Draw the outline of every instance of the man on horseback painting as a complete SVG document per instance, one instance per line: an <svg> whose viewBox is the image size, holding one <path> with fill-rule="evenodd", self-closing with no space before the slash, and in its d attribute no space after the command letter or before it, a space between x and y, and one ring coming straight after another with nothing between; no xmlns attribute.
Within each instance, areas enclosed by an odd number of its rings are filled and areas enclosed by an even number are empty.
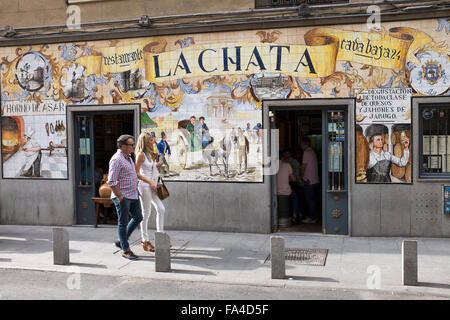
<svg viewBox="0 0 450 320"><path fill-rule="evenodd" d="M210 136L209 131L209 129L205 122L205 119L202 115L199 119L199 120L201 124L202 149L205 149L208 144L212 143L214 139Z"/></svg>

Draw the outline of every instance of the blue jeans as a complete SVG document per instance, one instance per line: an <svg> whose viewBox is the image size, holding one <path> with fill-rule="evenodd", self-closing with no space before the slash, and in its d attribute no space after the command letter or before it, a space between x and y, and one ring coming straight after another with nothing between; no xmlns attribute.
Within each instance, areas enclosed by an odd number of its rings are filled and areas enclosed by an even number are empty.
<svg viewBox="0 0 450 320"><path fill-rule="evenodd" d="M124 198L121 203L117 198L113 198L118 217L118 235L122 250L124 253L130 250L128 240L130 236L135 229L143 219L142 214L141 207L139 199L130 199ZM128 221L129 214L132 217L130 221Z"/></svg>
<svg viewBox="0 0 450 320"><path fill-rule="evenodd" d="M291 202L292 214L298 217L299 215L299 199L298 194L296 188L294 188L292 183L290 183L292 191L291 196L290 194Z"/></svg>

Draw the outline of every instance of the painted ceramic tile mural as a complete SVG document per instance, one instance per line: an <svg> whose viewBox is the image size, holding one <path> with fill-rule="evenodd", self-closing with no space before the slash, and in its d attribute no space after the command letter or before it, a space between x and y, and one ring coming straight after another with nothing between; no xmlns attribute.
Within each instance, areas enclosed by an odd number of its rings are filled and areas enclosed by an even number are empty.
<svg viewBox="0 0 450 320"><path fill-rule="evenodd" d="M365 25L357 25L209 33L145 38L0 48L0 64L2 109L2 146L3 178L67 178L67 135L65 130L67 105L141 103L141 129L156 133L159 142L162 136L166 136L170 149L166 157L170 175L167 180L262 182L262 104L262 99L287 99L357 97L371 89L385 89L406 88L408 96L449 95L450 78L448 22L445 18L410 22L385 23L380 32L365 32ZM364 157L359 178L367 176Z"/></svg>

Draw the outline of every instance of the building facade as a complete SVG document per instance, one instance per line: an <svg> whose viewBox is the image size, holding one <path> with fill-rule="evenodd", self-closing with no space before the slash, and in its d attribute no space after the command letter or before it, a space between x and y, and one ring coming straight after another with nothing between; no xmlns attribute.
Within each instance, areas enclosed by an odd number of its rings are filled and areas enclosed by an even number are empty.
<svg viewBox="0 0 450 320"><path fill-rule="evenodd" d="M317 195L318 229L322 233L361 236L429 236L444 237L450 235L450 181L450 64L448 7L434 1L422 2L415 7L398 0L401 12L381 5L381 21L367 11L368 3L344 2L299 4L289 1L283 6L276 6L279 2L248 1L231 8L225 1L212 7L188 5L176 12L170 1L156 2L150 7L146 1L98 1L78 3L82 18L99 9L100 22L80 24L80 29L59 30L68 18L66 10L73 1L63 5L48 1L38 8L24 8L24 2L16 1L18 10L4 13L14 30L5 28L0 48L2 162L0 184L0 223L58 225L93 224L95 208L91 198L95 196L115 147L117 136L124 133L154 132L159 142L165 134L171 150L166 156L169 168L165 179L172 196L166 201L166 227L173 229L269 233L279 229L286 217L277 193L277 154L284 148L298 149L302 137L309 137L318 159L320 182ZM15 15L23 17L40 10L63 13L64 21L31 20L31 25L14 26ZM196 116L193 133L187 128L192 116ZM203 117L208 129L203 131L199 117Z"/></svg>

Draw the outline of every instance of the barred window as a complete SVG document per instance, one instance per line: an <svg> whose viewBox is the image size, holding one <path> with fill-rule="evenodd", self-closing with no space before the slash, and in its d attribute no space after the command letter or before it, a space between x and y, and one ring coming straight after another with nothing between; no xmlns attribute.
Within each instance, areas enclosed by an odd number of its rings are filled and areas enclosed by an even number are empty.
<svg viewBox="0 0 450 320"><path fill-rule="evenodd" d="M265 8L286 7L293 6L298 6L304 2L305 0L255 0L255 7L256 9ZM349 3L349 0L306 0L306 4L313 5L329 4L342 3Z"/></svg>
<svg viewBox="0 0 450 320"><path fill-rule="evenodd" d="M424 104L419 107L419 120L420 160L420 178L450 178L450 104L436 104L430 105Z"/></svg>

